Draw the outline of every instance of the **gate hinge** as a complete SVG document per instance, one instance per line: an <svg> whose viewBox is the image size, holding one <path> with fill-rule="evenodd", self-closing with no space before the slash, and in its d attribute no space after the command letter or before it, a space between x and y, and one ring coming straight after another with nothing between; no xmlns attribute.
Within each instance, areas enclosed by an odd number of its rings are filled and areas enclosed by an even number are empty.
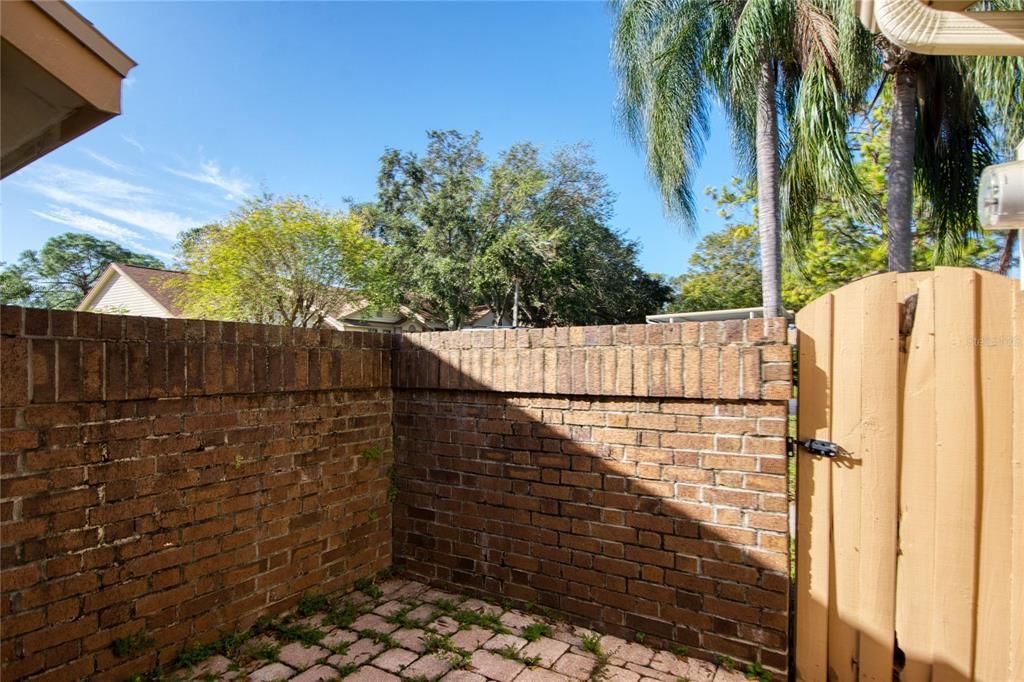
<svg viewBox="0 0 1024 682"><path fill-rule="evenodd" d="M833 442L829 441L813 439L807 439L809 440L797 441L797 444L811 454L828 457L835 457L840 456L842 449L839 445Z"/></svg>

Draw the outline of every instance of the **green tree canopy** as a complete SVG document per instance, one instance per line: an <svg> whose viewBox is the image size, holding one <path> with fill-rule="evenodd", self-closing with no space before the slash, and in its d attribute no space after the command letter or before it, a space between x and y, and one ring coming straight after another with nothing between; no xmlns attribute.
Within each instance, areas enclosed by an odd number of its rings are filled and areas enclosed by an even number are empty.
<svg viewBox="0 0 1024 682"><path fill-rule="evenodd" d="M437 312L451 329L463 325L472 307L486 304L499 320L511 318L517 288L520 320L532 326L609 323L642 321L644 315L656 311L668 297L668 288L642 271L636 262L638 246L609 227L614 198L584 146L564 148L544 160L536 146L526 143L514 145L491 164L481 151L477 132L467 136L455 131L430 131L424 155L388 150L381 159L377 204L363 208L384 245L390 304L407 297L414 306Z"/></svg>
<svg viewBox="0 0 1024 682"><path fill-rule="evenodd" d="M304 327L319 327L326 316L361 297L373 278L379 245L364 233L360 220L355 215L322 208L307 198L265 195L248 201L224 222L205 226L182 234L177 247L179 264L192 275L180 284L180 300L187 315L204 318L281 324Z"/></svg>
<svg viewBox="0 0 1024 682"><path fill-rule="evenodd" d="M676 289L676 295L666 308L666 312L682 312L757 307L761 305L759 247L756 233L747 225L735 225L720 231L704 236L689 259L689 271L670 280Z"/></svg>
<svg viewBox="0 0 1024 682"><path fill-rule="evenodd" d="M735 178L732 185L707 191L719 207L719 214L727 221L724 229L705 236L689 259L690 270L671 280L677 292L665 312L683 312L760 306L758 243L754 218L754 194L748 183ZM885 232L880 225L853 220L836 199L822 199L815 213L808 238L798 243L790 243L784 255L782 300L787 310L798 310L814 299L862 277L886 271L888 250ZM924 199L919 198L915 215L920 227L914 237L912 254L914 270L927 270L940 264L995 269L1000 251L996 234L978 233L958 250L939 249L940 234L930 226L931 213ZM881 188L884 183L884 166L888 145L885 138L865 130L857 169L866 185Z"/></svg>
<svg viewBox="0 0 1024 682"><path fill-rule="evenodd" d="M163 262L154 257L128 250L113 241L98 239L89 235L69 232L48 239L39 251L29 250L22 252L16 262L5 267L0 272L0 302L11 304L60 309L74 309L93 286L108 266L114 262L154 268L164 268Z"/></svg>

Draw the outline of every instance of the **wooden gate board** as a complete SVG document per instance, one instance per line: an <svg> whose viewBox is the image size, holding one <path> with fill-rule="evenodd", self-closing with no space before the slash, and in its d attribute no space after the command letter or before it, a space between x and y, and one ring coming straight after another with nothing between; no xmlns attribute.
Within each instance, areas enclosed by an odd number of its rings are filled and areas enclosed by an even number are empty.
<svg viewBox="0 0 1024 682"><path fill-rule="evenodd" d="M906 657L899 679L910 681L1024 680L1024 298L1016 280L972 269L940 268L933 272L877 275L848 285L811 303L797 314L799 378L798 437L833 441L843 448L842 456L832 459L800 452L797 463L796 676L806 682L893 680L894 658Z"/></svg>

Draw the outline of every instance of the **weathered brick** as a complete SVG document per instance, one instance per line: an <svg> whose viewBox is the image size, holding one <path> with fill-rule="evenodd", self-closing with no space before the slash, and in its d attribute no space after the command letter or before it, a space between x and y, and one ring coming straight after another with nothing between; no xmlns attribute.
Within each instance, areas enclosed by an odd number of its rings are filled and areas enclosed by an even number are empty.
<svg viewBox="0 0 1024 682"><path fill-rule="evenodd" d="M751 650L762 656L784 648L785 626L770 623L786 591L785 400L789 356L774 339L783 328L773 323L758 337L743 323L435 333L397 341L376 335L77 314L45 317L36 312L32 324L46 371L51 333L59 336L50 378L42 377L30 412L20 413L6 377L22 356L27 387L29 343L19 335L4 333L4 434L26 430L17 458L4 460L4 494L17 494L31 519L13 521L14 505L4 498L4 544L48 574L10 573L26 613L15 639L42 629L39 617L62 627L91 614L106 638L58 629L59 671L69 670L79 646L101 651L116 628L131 626L138 610L166 625L169 646L197 633L211 637L241 617L251 623L268 602L286 603L314 585L345 585L390 563L390 546L423 576L561 609L585 626L606 626L627 636L637 630L691 644L733 638L746 626ZM756 591L747 603L761 622L704 613L702 594L734 604ZM393 427L400 483L393 524L386 499ZM83 659L103 673L128 669L106 652ZM383 444L380 464L364 462L359 453L375 441ZM40 671L42 665L29 653L4 669ZM18 334L21 310L4 310ZM247 584L244 596L220 586ZM66 377L80 373L79 394ZM409 387L391 395L391 380ZM93 583L65 584L81 574Z"/></svg>

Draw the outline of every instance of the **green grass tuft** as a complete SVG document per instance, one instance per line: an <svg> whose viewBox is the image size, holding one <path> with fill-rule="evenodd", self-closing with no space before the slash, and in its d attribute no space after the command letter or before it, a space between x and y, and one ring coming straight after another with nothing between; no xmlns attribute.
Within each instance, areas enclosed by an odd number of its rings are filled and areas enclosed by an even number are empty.
<svg viewBox="0 0 1024 682"><path fill-rule="evenodd" d="M765 670L760 662L753 662L755 663L748 664L746 670L746 678L753 680L757 680L760 682L771 682L772 678L771 674Z"/></svg>
<svg viewBox="0 0 1024 682"><path fill-rule="evenodd" d="M254 641L242 647L240 651L240 657L249 660L259 660L271 662L276 662L280 653L281 645L275 642L261 641Z"/></svg>
<svg viewBox="0 0 1024 682"><path fill-rule="evenodd" d="M154 644L154 639L146 632L141 630L113 641L111 645L111 649L115 655L120 658L127 658L135 655L149 648Z"/></svg>
<svg viewBox="0 0 1024 682"><path fill-rule="evenodd" d="M597 633L590 633L581 635L581 639L584 650L595 655L600 657L602 654L602 649L600 643L601 635Z"/></svg>
<svg viewBox="0 0 1024 682"><path fill-rule="evenodd" d="M273 632L279 638L287 642L297 641L309 646L318 645L327 633L318 628L296 623L276 623L273 627Z"/></svg>
<svg viewBox="0 0 1024 682"><path fill-rule="evenodd" d="M381 633L377 631L369 629L363 629L357 633L362 637L374 641L375 643L384 645L388 649L400 647L398 643L389 634Z"/></svg>
<svg viewBox="0 0 1024 682"><path fill-rule="evenodd" d="M513 645L508 645L494 651L504 658L522 663L529 667L536 667L540 662L540 656L536 656L524 657Z"/></svg>
<svg viewBox="0 0 1024 682"><path fill-rule="evenodd" d="M355 619L361 615L360 609L350 602L344 601L339 605L329 610L324 618L324 624L340 627L349 627Z"/></svg>
<svg viewBox="0 0 1024 682"><path fill-rule="evenodd" d="M327 611L329 608L329 602L326 596L318 593L306 593L301 598L297 606L297 613L304 618L318 613Z"/></svg>
<svg viewBox="0 0 1024 682"><path fill-rule="evenodd" d="M534 623L524 629L521 636L529 642L533 642L538 640L543 637L549 637L553 634L550 626L544 623Z"/></svg>
<svg viewBox="0 0 1024 682"><path fill-rule="evenodd" d="M355 582L354 586L356 590L361 592L373 599L380 599L383 593L380 587L374 583L373 579L369 578L361 578Z"/></svg>
<svg viewBox="0 0 1024 682"><path fill-rule="evenodd" d="M511 632L500 620L500 616L489 613L482 613L463 609L455 612L452 617L459 625L461 629L466 629L472 626L476 626L492 630L496 634L510 634Z"/></svg>

